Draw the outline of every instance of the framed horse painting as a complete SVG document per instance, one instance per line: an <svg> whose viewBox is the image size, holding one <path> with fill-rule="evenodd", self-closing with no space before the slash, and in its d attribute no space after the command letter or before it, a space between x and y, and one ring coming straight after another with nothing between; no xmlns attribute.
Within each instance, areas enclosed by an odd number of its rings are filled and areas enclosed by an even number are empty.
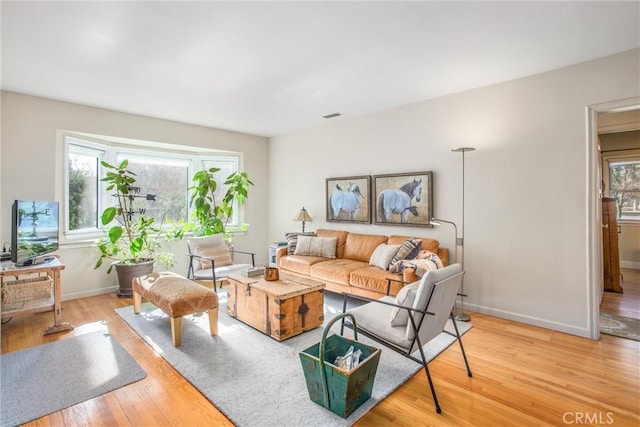
<svg viewBox="0 0 640 427"><path fill-rule="evenodd" d="M326 218L328 222L332 222L371 223L371 211L370 207L371 193L371 176L356 176L352 177L326 178Z"/></svg>
<svg viewBox="0 0 640 427"><path fill-rule="evenodd" d="M415 173L409 173L378 175L373 177L375 224L386 225L394 225L432 227L431 220L433 212L432 177L432 172L419 172Z"/></svg>

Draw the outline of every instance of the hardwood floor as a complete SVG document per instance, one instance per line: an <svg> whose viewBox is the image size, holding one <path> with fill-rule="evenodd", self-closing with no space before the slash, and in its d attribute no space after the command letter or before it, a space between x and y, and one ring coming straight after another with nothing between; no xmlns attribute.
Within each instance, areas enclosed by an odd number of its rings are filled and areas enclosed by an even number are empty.
<svg viewBox="0 0 640 427"><path fill-rule="evenodd" d="M440 416L435 412L424 371L419 372L358 422L358 426L555 426L566 424L632 426L640 426L640 342L604 335L599 342L470 312L474 328L463 338L474 377L467 377L458 346L453 346L429 365L443 410ZM155 352L114 313L113 308L131 305L131 299L119 299L113 294L63 302L63 319L77 326L75 331L43 336L42 331L52 323L52 314L48 313L15 319L2 326L2 352L8 352L80 334L106 325L110 332L137 361L149 375L143 380L32 422L29 426L67 426L84 425L107 426L223 426L232 425L223 415Z"/></svg>
<svg viewBox="0 0 640 427"><path fill-rule="evenodd" d="M640 319L640 270L630 269L621 269L621 273L624 278L621 282L623 293L605 292L601 306L601 313L607 313L629 318Z"/></svg>

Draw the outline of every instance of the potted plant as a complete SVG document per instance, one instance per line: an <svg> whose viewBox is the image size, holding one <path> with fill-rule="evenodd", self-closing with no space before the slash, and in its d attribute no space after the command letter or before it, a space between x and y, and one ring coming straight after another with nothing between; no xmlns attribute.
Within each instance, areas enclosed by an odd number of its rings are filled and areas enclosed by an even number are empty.
<svg viewBox="0 0 640 427"><path fill-rule="evenodd" d="M131 282L135 277L152 273L155 260L154 256L160 247L158 239L160 228L156 224L154 218L149 218L144 215L144 210L134 208L134 202L138 195L140 189L134 185L136 181L134 172L127 169L128 160L123 160L117 167L102 161L102 166L107 169L106 176L100 180L106 182L108 191L114 191L113 195L116 199L116 206L106 207L101 216L101 223L106 226L116 220L116 224L110 227L106 233L106 237L96 243L101 255L93 268L99 268L107 258L113 261L106 272L110 273L115 265L119 281L118 296L132 296ZM164 264L172 264L171 255L165 254L162 257Z"/></svg>
<svg viewBox="0 0 640 427"><path fill-rule="evenodd" d="M232 234L228 227L228 223L233 216L235 205L239 206L243 205L248 197L248 189L254 183L249 180L246 172L234 172L227 177L223 184L228 187L221 201L214 196L219 186L214 175L220 168L212 168L199 171L193 176L194 185L190 187L190 205L193 209L191 222L179 222L172 228L171 237L182 238L186 232L192 232L196 236L203 236L215 234L224 234L225 240L231 244ZM240 224L239 231L246 232L248 224Z"/></svg>

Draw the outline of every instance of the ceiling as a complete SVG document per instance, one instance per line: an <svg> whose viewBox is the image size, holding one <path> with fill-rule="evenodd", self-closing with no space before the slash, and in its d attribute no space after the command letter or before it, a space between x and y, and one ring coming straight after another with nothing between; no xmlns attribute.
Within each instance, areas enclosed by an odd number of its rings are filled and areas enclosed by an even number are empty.
<svg viewBox="0 0 640 427"><path fill-rule="evenodd" d="M322 116L336 111L343 114L336 121L546 71L640 47L640 2L397 2L66 2L2 2L1 9L1 89L104 108L264 136L284 134L328 123Z"/></svg>

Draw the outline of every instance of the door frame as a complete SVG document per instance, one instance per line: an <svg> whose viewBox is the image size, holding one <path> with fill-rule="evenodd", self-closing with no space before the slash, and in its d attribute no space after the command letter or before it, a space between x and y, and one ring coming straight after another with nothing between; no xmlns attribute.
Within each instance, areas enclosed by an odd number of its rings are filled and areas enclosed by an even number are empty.
<svg viewBox="0 0 640 427"><path fill-rule="evenodd" d="M600 296L603 291L602 229L602 208L601 204L602 194L600 189L602 173L602 165L600 161L600 154L598 134L598 113L617 112L640 109L640 96L626 99L586 106L587 124L587 204L588 208L587 217L587 266L588 299L589 303L588 310L588 329L590 333L590 338L597 340L600 338L599 316L600 312Z"/></svg>

